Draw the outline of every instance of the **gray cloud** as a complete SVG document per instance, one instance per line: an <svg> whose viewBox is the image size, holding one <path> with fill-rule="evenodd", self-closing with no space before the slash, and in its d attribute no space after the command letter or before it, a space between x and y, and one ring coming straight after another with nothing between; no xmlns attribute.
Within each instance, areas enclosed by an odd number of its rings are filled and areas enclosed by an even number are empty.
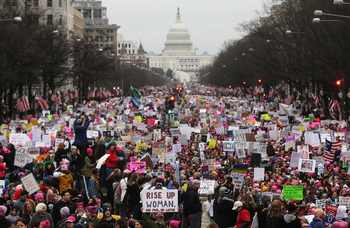
<svg viewBox="0 0 350 228"><path fill-rule="evenodd" d="M171 25L175 22L176 8L180 6L184 20L191 34L194 45L201 51L207 51L213 54L217 53L222 47L226 40L235 39L243 36L236 29L240 23L251 20L257 16L257 11L261 11L264 0L102 0L104 6L108 7L107 12L110 22L121 26L121 32L126 39L141 40L144 44L145 50L150 51L159 52L162 48L168 31Z"/></svg>

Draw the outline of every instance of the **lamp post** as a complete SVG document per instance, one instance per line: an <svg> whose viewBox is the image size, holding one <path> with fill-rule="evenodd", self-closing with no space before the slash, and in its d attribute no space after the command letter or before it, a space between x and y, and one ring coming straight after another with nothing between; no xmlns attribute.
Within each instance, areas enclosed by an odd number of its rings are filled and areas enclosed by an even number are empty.
<svg viewBox="0 0 350 228"><path fill-rule="evenodd" d="M13 18L10 18L0 19L0 22L22 22L22 17L18 16L17 16Z"/></svg>
<svg viewBox="0 0 350 228"><path fill-rule="evenodd" d="M314 12L314 16L320 16L318 17L325 16L329 16L341 18L350 19L350 16L343 15L330 13L327 13L321 10L315 10Z"/></svg>
<svg viewBox="0 0 350 228"><path fill-rule="evenodd" d="M344 2L344 0L333 0L333 4L336 5L350 5L350 2Z"/></svg>
<svg viewBox="0 0 350 228"><path fill-rule="evenodd" d="M315 24L318 24L324 22L343 22L340 20L322 20L319 18L313 18L312 22Z"/></svg>

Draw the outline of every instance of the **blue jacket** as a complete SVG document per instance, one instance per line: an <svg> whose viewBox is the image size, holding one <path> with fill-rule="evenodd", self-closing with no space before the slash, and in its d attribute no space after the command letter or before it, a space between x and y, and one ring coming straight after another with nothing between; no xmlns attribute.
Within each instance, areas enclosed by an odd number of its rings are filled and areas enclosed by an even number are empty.
<svg viewBox="0 0 350 228"><path fill-rule="evenodd" d="M310 222L310 227L313 228L325 228L325 224L324 224L323 220L316 218L315 217L311 223Z"/></svg>
<svg viewBox="0 0 350 228"><path fill-rule="evenodd" d="M87 130L89 126L90 122L89 120L85 120L85 121L84 125L78 123L78 121L75 121L74 124L74 128L75 138L74 145L79 146L84 146L88 144L87 134Z"/></svg>

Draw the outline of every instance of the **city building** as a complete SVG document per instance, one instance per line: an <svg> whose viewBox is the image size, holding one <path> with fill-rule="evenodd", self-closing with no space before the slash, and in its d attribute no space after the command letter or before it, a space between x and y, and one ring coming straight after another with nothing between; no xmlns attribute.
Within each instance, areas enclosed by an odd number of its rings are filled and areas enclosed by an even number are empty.
<svg viewBox="0 0 350 228"><path fill-rule="evenodd" d="M85 36L89 42L94 42L100 48L104 50L109 51L112 53L117 53L117 32L120 26L113 24L109 24L107 16L107 8L102 5L102 1L90 0L78 0L73 2L73 6L80 12L81 12L84 18L85 24Z"/></svg>
<svg viewBox="0 0 350 228"><path fill-rule="evenodd" d="M117 51L119 59L121 64L125 64L137 66L137 67L145 69L149 69L149 60L147 56L147 52L144 49L142 43L138 41L128 40L124 40L123 36L120 34L118 34L118 42Z"/></svg>
<svg viewBox="0 0 350 228"><path fill-rule="evenodd" d="M31 20L35 23L45 25L52 26L67 34L67 37L70 38L76 35L81 36L81 24L80 20L83 18L81 14L72 7L72 0L5 0L0 2L0 9L4 9L11 10L16 12L21 16L30 16Z"/></svg>
<svg viewBox="0 0 350 228"><path fill-rule="evenodd" d="M197 74L201 68L211 64L214 60L214 56L203 54L199 55L193 47L190 34L186 26L183 22L181 16L180 10L178 7L176 18L176 22L170 29L167 35L166 39L162 53L158 55L152 54L148 55L150 68L160 68L165 72L170 69L174 72L184 72Z"/></svg>

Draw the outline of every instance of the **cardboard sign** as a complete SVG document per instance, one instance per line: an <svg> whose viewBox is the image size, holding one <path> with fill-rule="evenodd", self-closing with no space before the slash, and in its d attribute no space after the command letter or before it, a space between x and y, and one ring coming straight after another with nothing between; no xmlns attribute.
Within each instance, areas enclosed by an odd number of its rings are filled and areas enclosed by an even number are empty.
<svg viewBox="0 0 350 228"><path fill-rule="evenodd" d="M31 195L40 190L40 188L33 174L31 173L27 175L26 176L21 178L21 181L26 191Z"/></svg>
<svg viewBox="0 0 350 228"><path fill-rule="evenodd" d="M316 164L316 160L308 159L300 159L299 162L298 167L298 171L301 172L309 173L313 173L315 172Z"/></svg>
<svg viewBox="0 0 350 228"><path fill-rule="evenodd" d="M341 205L346 206L349 210L350 206L350 197L345 197L339 196L339 203L338 201L339 205Z"/></svg>
<svg viewBox="0 0 350 228"><path fill-rule="evenodd" d="M254 176L253 180L256 181L264 181L265 173L265 168L254 168Z"/></svg>
<svg viewBox="0 0 350 228"><path fill-rule="evenodd" d="M156 190L145 190L141 192L142 208L142 212L145 213L153 213L157 212L168 213L178 212L179 207L178 206L178 190L160 190L154 189Z"/></svg>
<svg viewBox="0 0 350 228"><path fill-rule="evenodd" d="M283 195L283 199L288 200L303 200L304 198L303 192L304 188L302 185L285 185L284 184L282 193Z"/></svg>
<svg viewBox="0 0 350 228"><path fill-rule="evenodd" d="M223 144L223 151L228 152L234 152L235 150L235 145L234 141L224 141Z"/></svg>
<svg viewBox="0 0 350 228"><path fill-rule="evenodd" d="M202 195L212 195L214 194L215 184L216 182L213 180L201 180L200 185L200 189L199 187L198 193Z"/></svg>
<svg viewBox="0 0 350 228"><path fill-rule="evenodd" d="M131 172L135 172L141 174L145 173L146 171L146 162L144 161L133 161L128 164L128 168Z"/></svg>
<svg viewBox="0 0 350 228"><path fill-rule="evenodd" d="M26 148L22 147L18 148L17 147L15 154L14 165L18 167L22 168L27 164L32 162L33 161L33 157L26 153Z"/></svg>

